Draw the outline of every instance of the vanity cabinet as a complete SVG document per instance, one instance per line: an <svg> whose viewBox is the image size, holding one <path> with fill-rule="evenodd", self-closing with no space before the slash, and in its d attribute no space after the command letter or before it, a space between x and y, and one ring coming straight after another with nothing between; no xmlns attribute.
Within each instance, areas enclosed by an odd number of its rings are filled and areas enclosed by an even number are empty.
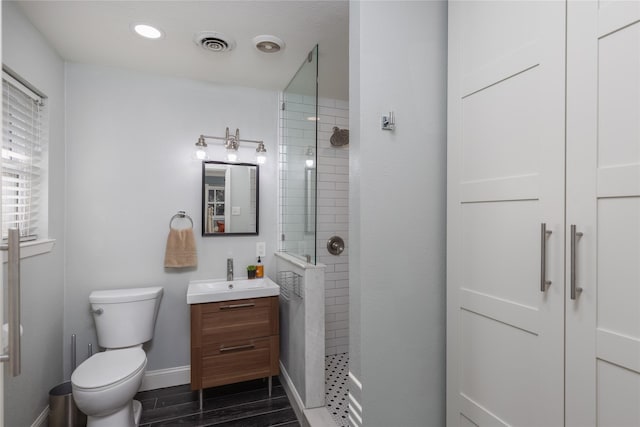
<svg viewBox="0 0 640 427"><path fill-rule="evenodd" d="M279 329L278 296L234 300L191 305L191 389L195 390L272 376L279 374Z"/></svg>

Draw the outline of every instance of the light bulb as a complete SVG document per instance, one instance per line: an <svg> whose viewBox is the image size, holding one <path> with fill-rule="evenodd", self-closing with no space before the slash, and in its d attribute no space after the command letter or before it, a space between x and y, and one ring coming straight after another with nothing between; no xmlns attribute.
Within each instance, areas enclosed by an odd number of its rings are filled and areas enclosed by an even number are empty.
<svg viewBox="0 0 640 427"><path fill-rule="evenodd" d="M306 151L305 154L306 158L305 163L308 168L312 168L314 166L315 160L315 154L313 148L314 147L309 146Z"/></svg>
<svg viewBox="0 0 640 427"><path fill-rule="evenodd" d="M227 150L227 161L232 162L236 162L238 159L238 155L236 150Z"/></svg>
<svg viewBox="0 0 640 427"><path fill-rule="evenodd" d="M203 148L198 148L195 152L195 158L198 160L206 160L208 157L207 151Z"/></svg>
<svg viewBox="0 0 640 427"><path fill-rule="evenodd" d="M256 155L256 163L259 164L265 164L266 162L266 155L264 154L260 154L260 153Z"/></svg>

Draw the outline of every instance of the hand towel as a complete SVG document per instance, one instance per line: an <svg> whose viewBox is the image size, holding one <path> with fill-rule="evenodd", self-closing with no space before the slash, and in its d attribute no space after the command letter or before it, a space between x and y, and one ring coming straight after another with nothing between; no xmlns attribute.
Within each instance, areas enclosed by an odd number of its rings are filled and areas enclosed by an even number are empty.
<svg viewBox="0 0 640 427"><path fill-rule="evenodd" d="M180 229L171 228L167 240L164 267L167 268L174 268L197 267L197 257L195 240L192 228Z"/></svg>

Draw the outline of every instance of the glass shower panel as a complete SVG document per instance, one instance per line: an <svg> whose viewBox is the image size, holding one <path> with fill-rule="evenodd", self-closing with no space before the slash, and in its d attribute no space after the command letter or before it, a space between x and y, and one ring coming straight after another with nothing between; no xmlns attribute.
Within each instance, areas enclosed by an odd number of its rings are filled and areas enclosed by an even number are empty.
<svg viewBox="0 0 640 427"><path fill-rule="evenodd" d="M281 138L279 163L280 185L280 218L281 240L280 250L299 257L312 264L316 264L316 223L317 192L316 181L317 132L318 112L317 101L318 47L316 46L309 54L293 78L283 92L281 118Z"/></svg>

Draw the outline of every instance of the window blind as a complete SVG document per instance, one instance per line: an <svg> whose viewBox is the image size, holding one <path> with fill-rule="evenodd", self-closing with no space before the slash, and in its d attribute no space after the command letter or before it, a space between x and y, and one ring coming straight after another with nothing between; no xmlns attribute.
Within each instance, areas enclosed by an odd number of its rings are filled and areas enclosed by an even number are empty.
<svg viewBox="0 0 640 427"><path fill-rule="evenodd" d="M41 179L41 159L45 133L43 127L44 103L42 98L3 70L3 106L2 110L3 130L1 167L2 173L2 240L8 237L8 229L18 227L20 230L21 240L29 240L37 238L37 233Z"/></svg>

